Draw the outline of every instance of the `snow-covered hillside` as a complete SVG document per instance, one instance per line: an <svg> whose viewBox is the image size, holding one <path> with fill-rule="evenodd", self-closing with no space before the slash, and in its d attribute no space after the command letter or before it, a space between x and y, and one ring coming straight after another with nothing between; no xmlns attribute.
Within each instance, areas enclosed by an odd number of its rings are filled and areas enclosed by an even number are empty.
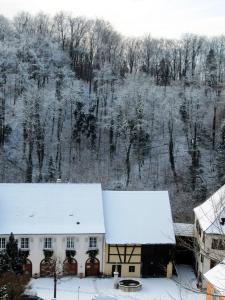
<svg viewBox="0 0 225 300"><path fill-rule="evenodd" d="M0 21L0 182L55 182L58 177L65 182L101 182L104 189L112 189L169 190L175 219L190 220L193 207L203 200L225 181L225 122L224 95L225 65L225 41L223 37L209 39L193 35L186 35L180 40L158 40L147 36L141 39L126 39L114 30L109 23L99 20L89 20L60 13L53 18L41 13L33 17L27 13L22 13L10 21L1 16Z"/></svg>

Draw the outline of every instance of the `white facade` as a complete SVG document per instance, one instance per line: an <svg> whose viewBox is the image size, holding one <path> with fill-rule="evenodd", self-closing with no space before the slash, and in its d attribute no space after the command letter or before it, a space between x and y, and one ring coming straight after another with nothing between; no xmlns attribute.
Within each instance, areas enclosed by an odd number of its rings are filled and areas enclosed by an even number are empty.
<svg viewBox="0 0 225 300"><path fill-rule="evenodd" d="M203 287L206 287L206 282L203 275L211 269L225 258L225 242L224 235L222 234L216 234L208 233L202 230L199 224L199 220L195 217L194 230L194 235L196 239L196 249L194 249L194 251L196 256L197 270L198 274L198 278L202 281ZM218 249L215 244L215 241L221 241L219 240L223 241L221 245L221 249Z"/></svg>
<svg viewBox="0 0 225 300"><path fill-rule="evenodd" d="M57 267L60 272L64 271L63 270L63 263L66 258L66 250L75 250L76 252L75 258L77 262L77 268L78 266L77 274L81 274L85 277L85 265L87 260L89 256L86 252L89 250L98 250L98 253L96 257L100 263L100 272L104 272L104 257L103 259L104 251L104 234L95 234L90 235L86 234L81 235L46 235L14 235L15 239L17 239L18 243L18 248L21 249L21 238L29 238L29 249L23 249L25 250L29 250L29 254L28 258L32 263L32 275L40 275L40 262L44 259L44 255L43 250L45 249L44 244L45 238L52 238L52 247L48 249L53 251L53 258L56 262ZM73 237L75 242L75 248L67 248L67 237ZM90 238L94 237L97 239L97 243L96 247L90 247ZM7 243L8 237L7 235L1 235L0 238L5 238Z"/></svg>
<svg viewBox="0 0 225 300"><path fill-rule="evenodd" d="M195 250L197 266L197 270L199 279L203 281L203 287L206 283L202 276L225 258L225 185L219 189L210 197L203 203L194 209L195 216L194 231L194 235L196 238L196 248Z"/></svg>
<svg viewBox="0 0 225 300"><path fill-rule="evenodd" d="M66 258L66 250L75 250L76 254L74 258L76 261L76 274L86 275L85 264L89 257L87 250L98 250L96 257L97 271L95 268L95 275L103 271L104 240L105 230L101 184L59 184L0 184L0 249L7 243L2 243L4 236L8 240L9 234L12 232L18 241L18 248L24 250L29 250L29 254L28 258L32 264L32 274L40 275L40 263L45 258L43 250L47 247L53 254L52 258L56 263L57 272L63 270L63 263ZM70 238L70 242L67 246L67 238ZM26 248L29 240L29 249ZM48 238L46 245L44 241Z"/></svg>

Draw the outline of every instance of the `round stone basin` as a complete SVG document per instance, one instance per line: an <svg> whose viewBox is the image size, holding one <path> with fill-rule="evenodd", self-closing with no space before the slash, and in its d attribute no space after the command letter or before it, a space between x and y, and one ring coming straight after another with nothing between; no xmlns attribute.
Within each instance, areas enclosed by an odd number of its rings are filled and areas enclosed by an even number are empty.
<svg viewBox="0 0 225 300"><path fill-rule="evenodd" d="M128 279L123 279L125 280L120 280L119 283L119 289L125 292L135 292L141 290L142 286L140 282L136 280Z"/></svg>

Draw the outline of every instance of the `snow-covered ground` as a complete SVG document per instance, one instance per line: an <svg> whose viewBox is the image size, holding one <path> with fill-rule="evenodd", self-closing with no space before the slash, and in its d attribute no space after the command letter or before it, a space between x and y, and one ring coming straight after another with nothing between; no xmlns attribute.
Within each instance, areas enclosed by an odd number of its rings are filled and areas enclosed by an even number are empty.
<svg viewBox="0 0 225 300"><path fill-rule="evenodd" d="M97 295L102 296L97 298L102 300L109 298L104 296L109 296L114 298L112 299L124 300L128 299L137 300L201 300L205 299L205 295L194 291L195 287L195 279L194 274L189 267L179 267L179 277L174 277L173 279L159 278L155 279L151 278L145 279L141 278L140 280L142 284L142 290L134 293L128 293L118 290L113 289L113 278L108 279L88 278L81 279L74 277L65 277L59 280L57 284L57 300L92 300ZM35 291L37 295L45 300L49 300L53 299L53 278L41 278L39 279L32 279L30 284L34 293Z"/></svg>

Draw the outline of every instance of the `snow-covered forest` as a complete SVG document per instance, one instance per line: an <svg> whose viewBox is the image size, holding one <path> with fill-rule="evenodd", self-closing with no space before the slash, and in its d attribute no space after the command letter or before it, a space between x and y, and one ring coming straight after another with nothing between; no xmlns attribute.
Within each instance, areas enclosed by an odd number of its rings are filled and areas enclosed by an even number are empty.
<svg viewBox="0 0 225 300"><path fill-rule="evenodd" d="M58 177L64 182L101 182L104 189L140 189L169 190L175 219L189 220L192 213L192 208L225 182L225 101L224 97L225 75L225 37L210 38L186 34L181 40L154 39L150 35L142 38L125 38L115 31L110 24L102 20L91 20L66 14L61 12L53 17L40 13L34 17L24 12L17 15L12 21L0 15L0 182L55 182Z"/></svg>

